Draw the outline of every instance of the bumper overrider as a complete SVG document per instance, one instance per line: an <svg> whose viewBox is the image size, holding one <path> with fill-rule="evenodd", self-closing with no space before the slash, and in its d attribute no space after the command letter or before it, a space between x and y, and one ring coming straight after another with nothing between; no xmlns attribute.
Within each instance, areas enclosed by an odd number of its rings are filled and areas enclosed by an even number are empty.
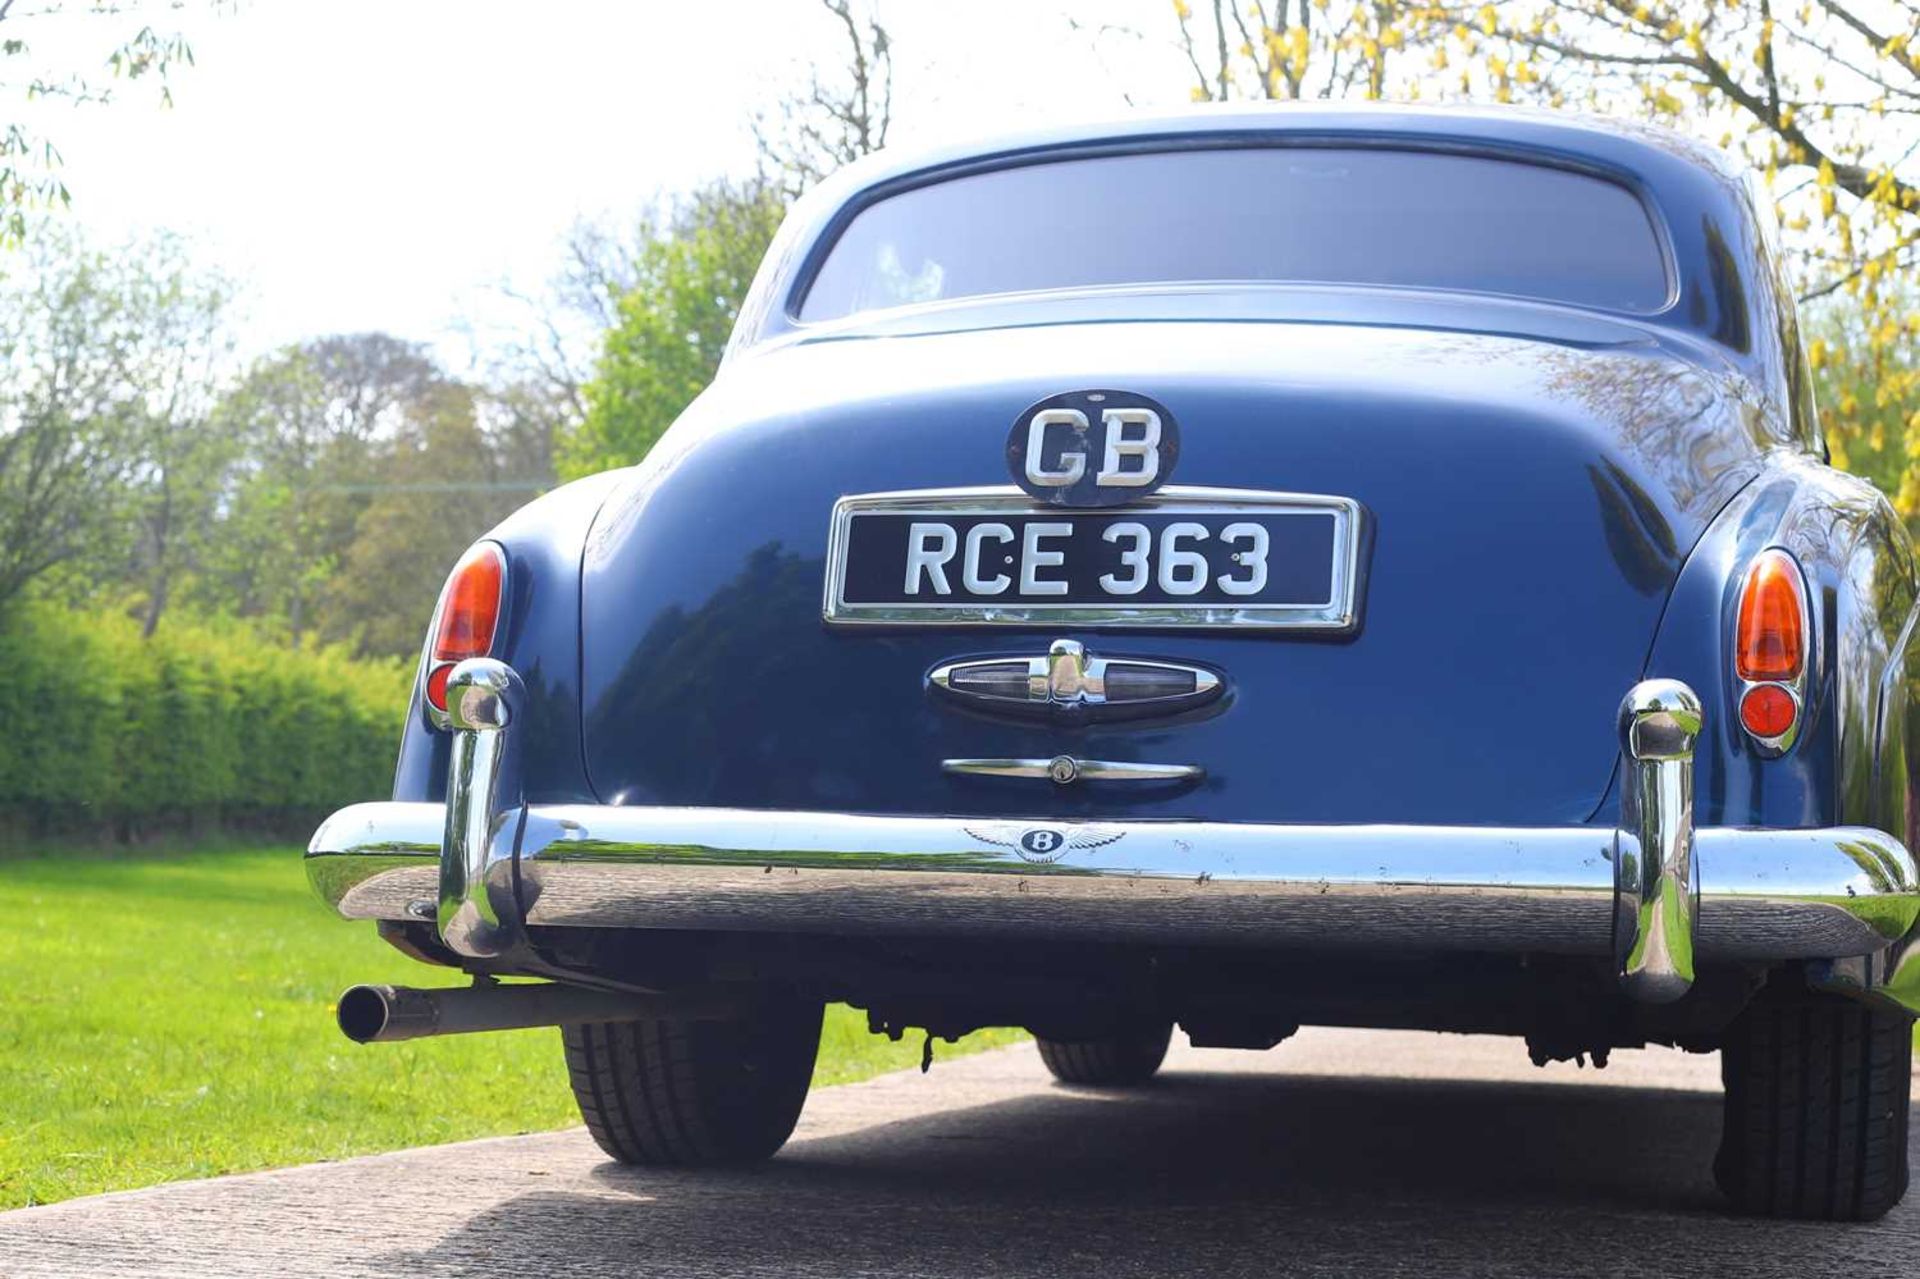
<svg viewBox="0 0 1920 1279"><path fill-rule="evenodd" d="M515 724L526 706L522 682L505 663L474 658L454 669L447 691L453 738L447 803L369 802L335 812L313 836L305 861L314 889L346 918L434 922L446 947L481 967L524 951L528 928L640 928L920 936L1024 936L1140 943L1545 953L1612 957L1629 997L1659 1004L1686 994L1699 962L1804 962L1814 982L1920 1012L1920 873L1902 843L1879 830L1694 828L1692 751L1702 723L1700 700L1683 684L1656 679L1634 686L1622 704L1623 818L1619 829L969 819L698 808L526 804Z"/></svg>

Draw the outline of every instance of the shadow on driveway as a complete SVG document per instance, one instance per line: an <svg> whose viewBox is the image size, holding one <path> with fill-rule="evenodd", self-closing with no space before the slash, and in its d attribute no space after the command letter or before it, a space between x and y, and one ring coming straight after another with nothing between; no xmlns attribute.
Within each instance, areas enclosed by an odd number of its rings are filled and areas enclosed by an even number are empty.
<svg viewBox="0 0 1920 1279"><path fill-rule="evenodd" d="M1870 1228L1757 1222L1725 1215L1707 1174L1720 1126L1715 1095L1592 1087L1187 1073L1123 1096L1056 1087L1004 1101L794 1143L773 1164L753 1171L691 1174L597 1166L579 1189L527 1192L485 1208L426 1250L394 1249L370 1258L379 1268L408 1272L579 1275L1168 1275L1669 1275L1892 1276L1920 1272L1920 1212L1911 1204Z"/></svg>

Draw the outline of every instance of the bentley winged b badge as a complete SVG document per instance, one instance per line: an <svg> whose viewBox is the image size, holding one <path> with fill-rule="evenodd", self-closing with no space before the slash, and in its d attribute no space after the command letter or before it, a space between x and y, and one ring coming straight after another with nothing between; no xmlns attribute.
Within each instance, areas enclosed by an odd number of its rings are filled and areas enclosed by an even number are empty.
<svg viewBox="0 0 1920 1279"><path fill-rule="evenodd" d="M1120 828L1093 824L1083 825L1048 826L1008 822L986 822L963 826L965 833L980 842L1013 849L1022 859L1035 864L1050 864L1056 862L1070 850L1100 847L1118 841L1126 833Z"/></svg>

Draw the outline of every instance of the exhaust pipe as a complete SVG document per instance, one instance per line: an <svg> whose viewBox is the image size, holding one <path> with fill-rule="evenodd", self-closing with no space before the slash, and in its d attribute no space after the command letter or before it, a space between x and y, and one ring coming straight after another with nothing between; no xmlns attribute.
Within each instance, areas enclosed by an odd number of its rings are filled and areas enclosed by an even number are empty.
<svg viewBox="0 0 1920 1279"><path fill-rule="evenodd" d="M381 985L356 985L341 995L336 1006L339 1029L356 1043L388 1042L442 1035L646 1019L721 1020L738 1014L736 1002L707 994L653 995L610 991L558 983L541 983L428 989Z"/></svg>

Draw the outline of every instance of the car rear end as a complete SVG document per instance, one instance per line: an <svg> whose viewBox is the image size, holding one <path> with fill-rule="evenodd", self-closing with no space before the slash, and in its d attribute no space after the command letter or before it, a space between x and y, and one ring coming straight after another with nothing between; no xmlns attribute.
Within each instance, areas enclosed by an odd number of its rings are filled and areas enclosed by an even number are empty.
<svg viewBox="0 0 1920 1279"><path fill-rule="evenodd" d="M1752 607L1753 651L1783 665L1696 689L1646 667L1688 557L1788 440L1749 359L1711 331L1740 300L1688 276L1679 221L1607 145L1556 157L1525 136L1471 148L1332 129L1261 141L1235 131L1132 138L888 178L790 231L744 312L742 351L642 466L543 498L470 555L441 596L392 801L343 810L316 834L309 861L324 896L420 956L478 973L556 977L561 995L474 995L455 1011L414 991L356 996L362 1038L557 1019L602 1144L620 1157L701 1161L767 1154L799 1105L789 1078L824 998L865 1007L875 1030L954 1036L987 1024L1033 1029L1063 1079L1118 1083L1150 1074L1175 1020L1199 1044L1268 1047L1305 1022L1522 1034L1541 1060L1652 1040L1711 1046L1782 963L1888 990L1920 904L1910 855L1884 832L1841 824L1817 769L1783 763L1768 801L1814 818L1773 830L1694 787L1710 724L1767 686L1763 739L1784 756L1816 717L1813 615L1790 575ZM690 1096L744 1095L749 1118L704 1143L617 1119L620 1062L654 1054L708 1064L681 1081ZM1737 590L1723 624L1749 624Z"/></svg>

